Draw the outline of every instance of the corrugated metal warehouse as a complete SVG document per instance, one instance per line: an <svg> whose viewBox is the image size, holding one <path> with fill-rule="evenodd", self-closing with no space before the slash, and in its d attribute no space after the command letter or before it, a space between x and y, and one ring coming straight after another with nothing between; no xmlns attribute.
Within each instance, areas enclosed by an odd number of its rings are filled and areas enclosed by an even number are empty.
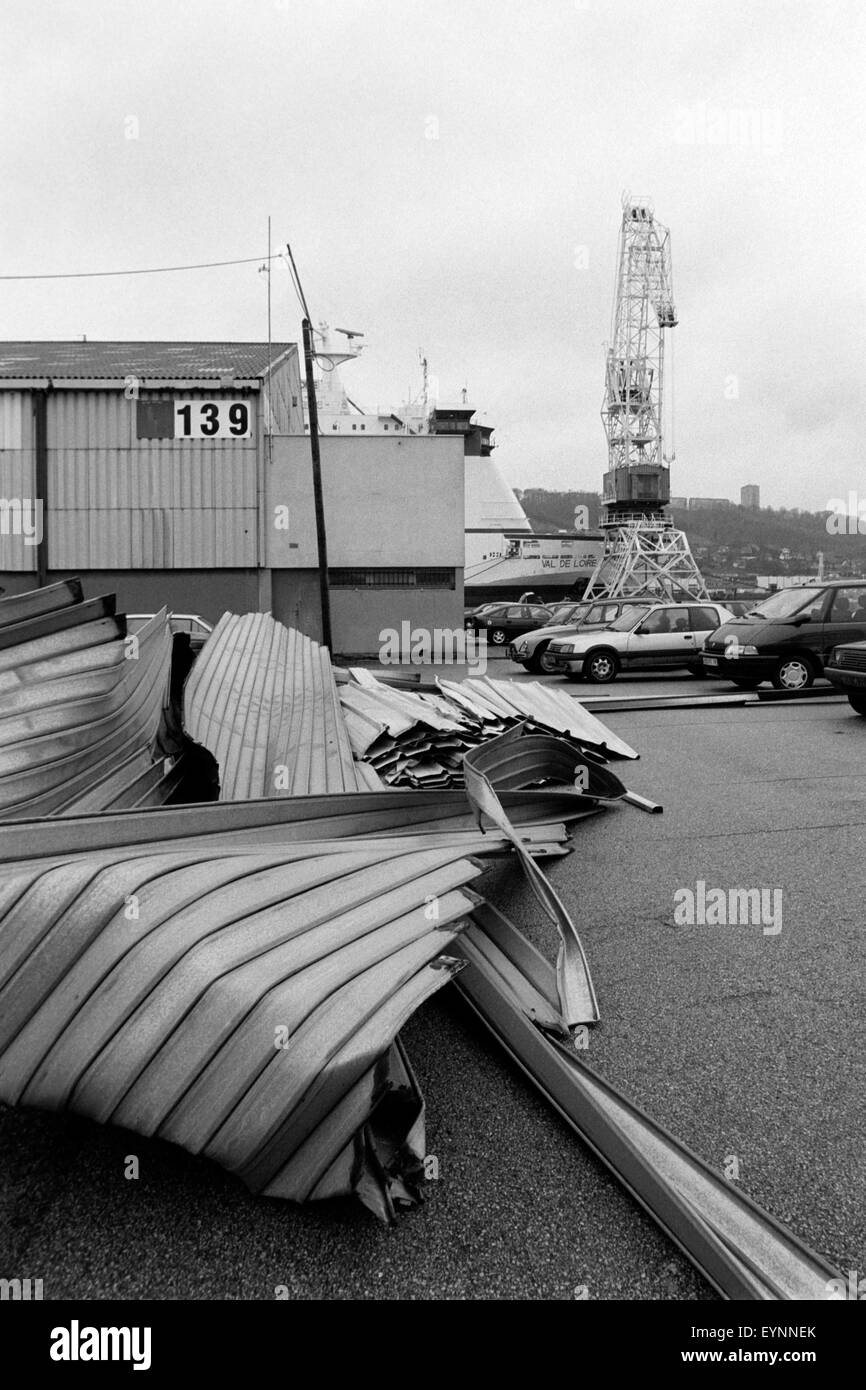
<svg viewBox="0 0 866 1390"><path fill-rule="evenodd" d="M309 437L305 436L298 346L290 343L155 343L74 341L0 343L0 586L10 594L77 573L90 594L116 590L120 606L128 612L150 612L163 605L215 621L225 609L266 611L318 638L321 634ZM322 438L322 466L335 650L353 655L378 652L380 630L405 622L452 628L462 625L464 541L462 441L434 437Z"/></svg>

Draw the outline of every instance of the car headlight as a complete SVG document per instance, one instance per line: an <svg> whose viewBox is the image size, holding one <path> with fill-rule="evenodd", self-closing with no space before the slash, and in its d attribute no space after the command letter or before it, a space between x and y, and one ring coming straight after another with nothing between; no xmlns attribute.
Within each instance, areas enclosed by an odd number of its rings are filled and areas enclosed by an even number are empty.
<svg viewBox="0 0 866 1390"><path fill-rule="evenodd" d="M559 653L573 653L575 649L574 644L570 643L562 643L557 646L554 654Z"/></svg>
<svg viewBox="0 0 866 1390"><path fill-rule="evenodd" d="M758 648L754 645L745 645L741 647L741 654L745 656L758 656L759 654Z"/></svg>
<svg viewBox="0 0 866 1390"><path fill-rule="evenodd" d="M520 639L514 642L514 650L517 652L522 653L526 651L528 643L524 640Z"/></svg>

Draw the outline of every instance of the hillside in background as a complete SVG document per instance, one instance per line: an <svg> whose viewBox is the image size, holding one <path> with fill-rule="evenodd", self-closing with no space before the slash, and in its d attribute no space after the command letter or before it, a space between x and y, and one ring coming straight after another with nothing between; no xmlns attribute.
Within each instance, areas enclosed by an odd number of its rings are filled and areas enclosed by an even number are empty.
<svg viewBox="0 0 866 1390"><path fill-rule="evenodd" d="M827 531L827 512L811 513L795 509L749 508L733 505L720 508L667 509L675 524L687 534L693 553L704 571L715 574L810 574L817 571L819 551L823 553L825 576L866 575L866 535L836 535ZM600 493L583 491L558 492L535 488L516 491L535 530L571 530L577 505L588 507L590 529L598 527L601 508Z"/></svg>

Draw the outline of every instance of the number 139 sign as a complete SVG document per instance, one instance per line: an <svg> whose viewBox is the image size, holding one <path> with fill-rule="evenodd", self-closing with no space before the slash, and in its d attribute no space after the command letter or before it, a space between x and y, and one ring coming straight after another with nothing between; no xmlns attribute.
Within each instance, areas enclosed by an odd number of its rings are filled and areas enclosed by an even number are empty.
<svg viewBox="0 0 866 1390"><path fill-rule="evenodd" d="M212 401L198 400L175 403L175 438L249 438L252 432L252 413L249 401L221 399Z"/></svg>

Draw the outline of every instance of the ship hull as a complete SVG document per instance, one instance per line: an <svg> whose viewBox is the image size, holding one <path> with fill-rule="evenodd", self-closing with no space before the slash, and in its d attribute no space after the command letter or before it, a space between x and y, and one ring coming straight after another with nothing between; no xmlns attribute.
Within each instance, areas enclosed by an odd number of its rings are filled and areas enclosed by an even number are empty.
<svg viewBox="0 0 866 1390"><path fill-rule="evenodd" d="M520 588L541 592L547 590L569 590L576 582L589 580L603 552L605 540L600 536L580 536L530 537L467 531L464 588L494 590ZM517 548L518 553L507 553Z"/></svg>

